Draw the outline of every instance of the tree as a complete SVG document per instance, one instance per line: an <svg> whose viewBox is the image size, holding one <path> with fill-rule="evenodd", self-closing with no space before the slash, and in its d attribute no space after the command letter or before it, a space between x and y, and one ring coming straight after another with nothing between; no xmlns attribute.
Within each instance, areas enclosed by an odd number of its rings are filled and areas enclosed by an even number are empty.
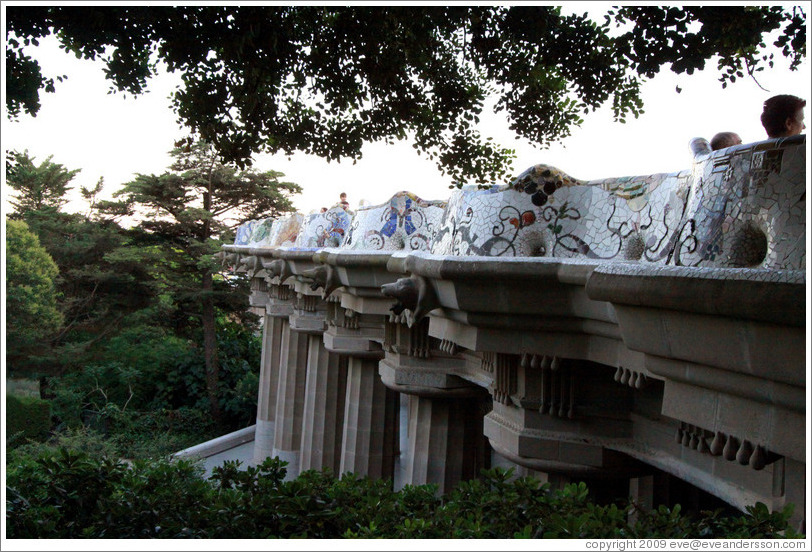
<svg viewBox="0 0 812 552"><path fill-rule="evenodd" d="M102 58L113 89L134 94L144 93L147 79L156 73L159 60L171 71L180 71L184 83L172 98L179 120L214 145L224 162L249 163L252 152L307 152L332 160L360 158L363 143L408 139L455 179L491 183L508 173L513 152L482 136L476 128L487 97L496 96L496 110L504 112L515 134L543 146L566 137L585 114L609 102L618 121L641 113L640 83L666 67L679 74L701 70L709 60L717 59L723 85L773 65L773 55L763 43L767 33L780 32L772 46L789 59L793 70L806 55L805 13L800 7L764 6L685 7L637 6L610 11L604 23L597 24L584 15L562 15L559 8L546 6L354 7L278 6L84 7L7 7L7 104L11 117L39 110L39 90L54 90L54 77L43 77L38 63L27 52L40 38L56 32L64 49L86 59Z"/></svg>
<svg viewBox="0 0 812 552"><path fill-rule="evenodd" d="M26 373L30 375L38 369L32 358L39 352L48 348L48 343L61 328L63 321L62 315L57 307L57 295L54 280L58 273L58 267L45 249L39 243L37 236L29 230L25 222L8 219L6 229L6 352L7 366L10 373Z"/></svg>
<svg viewBox="0 0 812 552"><path fill-rule="evenodd" d="M187 139L179 142L171 154L176 159L169 171L159 175L139 175L115 194L124 198L123 205L130 213L139 215L140 244L158 247L162 256L162 282L170 291L181 318L197 320L202 328L207 390L213 415L219 419L218 389L219 371L215 326L216 310L219 306L231 312L244 309L245 297L236 297L233 287L226 279L216 278L217 265L212 255L220 250L223 238L245 220L279 216L294 210L289 195L300 191L299 185L279 180L284 174L274 171L258 172L251 170L241 170L219 163L212 145ZM122 212L122 205L106 204L104 208Z"/></svg>
<svg viewBox="0 0 812 552"><path fill-rule="evenodd" d="M61 212L67 200L66 195L72 188L68 185L79 170L68 170L63 165L52 163L50 157L39 165L26 153L13 152L7 163L7 183L16 193L10 201L14 208L11 218L24 221L59 268L59 273L54 280L58 294L58 307L64 318L64 324L58 334L52 336L53 350L38 349L38 356L47 356L48 373L58 374L93 359L94 347L119 329L127 315L148 305L156 295L156 282L151 267L143 262L144 255L133 250L128 232L112 220L99 218L94 207L88 215ZM88 198L101 191L101 180L93 190L81 190Z"/></svg>
<svg viewBox="0 0 812 552"><path fill-rule="evenodd" d="M7 178L9 186L18 192L16 196L9 199L18 217L28 212L48 210L52 212L58 211L68 202L67 193L72 189L69 184L81 169L68 170L63 165L51 162L52 156L36 166L33 158L25 151L24 153L10 152L10 158L7 167Z"/></svg>

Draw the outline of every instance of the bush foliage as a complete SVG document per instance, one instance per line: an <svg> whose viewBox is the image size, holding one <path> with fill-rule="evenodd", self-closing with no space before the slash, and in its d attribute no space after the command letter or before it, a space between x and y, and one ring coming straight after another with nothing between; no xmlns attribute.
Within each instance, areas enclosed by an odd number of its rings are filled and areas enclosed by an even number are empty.
<svg viewBox="0 0 812 552"><path fill-rule="evenodd" d="M636 512L634 523L629 521L635 505L598 505L590 501L585 483L572 484L556 492L532 478L511 479L511 473L499 468L483 471L482 479L462 483L450 493L439 498L433 485L409 486L395 492L388 481L356 477L349 473L337 478L329 472L306 471L294 480L284 481L285 463L275 458L242 470L236 462L226 462L204 480L201 467L187 460L137 460L129 465L103 453L103 448L84 447L81 451L70 446L52 447L38 446L16 448L9 460L7 482L7 538L479 538L698 538L779 538L799 536L787 524L792 508L772 513L760 502L739 517L726 517L717 512L706 512L694 519L681 514L679 507Z"/></svg>
<svg viewBox="0 0 812 552"><path fill-rule="evenodd" d="M20 440L28 439L43 440L48 437L51 426L51 411L49 402L33 397L23 397L7 394L6 399L6 434L9 439Z"/></svg>

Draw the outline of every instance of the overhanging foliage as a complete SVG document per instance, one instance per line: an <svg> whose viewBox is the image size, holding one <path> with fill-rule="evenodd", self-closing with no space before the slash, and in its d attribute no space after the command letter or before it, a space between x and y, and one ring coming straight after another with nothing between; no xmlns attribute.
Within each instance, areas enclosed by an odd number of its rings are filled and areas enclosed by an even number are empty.
<svg viewBox="0 0 812 552"><path fill-rule="evenodd" d="M477 125L487 97L496 96L496 110L504 112L515 134L543 146L567 137L585 114L609 102L617 120L641 113L640 82L668 66L673 72L690 74L715 58L724 84L772 65L775 50L788 57L793 70L805 55L805 14L799 6L625 7L610 12L605 22L597 24L584 15L563 15L559 8L546 6L352 7L282 6L78 7L14 6L7 8L7 105L11 116L39 111L39 90L54 91L56 77L44 76L29 47L42 37L55 32L64 48L82 58L104 60L112 89L140 95L161 61L184 82L172 98L179 120L215 146L225 162L250 163L251 154L261 151L315 154L329 160L360 159L363 143L406 139L458 181L493 182L508 173L513 152L479 133ZM768 49L764 36L779 30L779 38Z"/></svg>

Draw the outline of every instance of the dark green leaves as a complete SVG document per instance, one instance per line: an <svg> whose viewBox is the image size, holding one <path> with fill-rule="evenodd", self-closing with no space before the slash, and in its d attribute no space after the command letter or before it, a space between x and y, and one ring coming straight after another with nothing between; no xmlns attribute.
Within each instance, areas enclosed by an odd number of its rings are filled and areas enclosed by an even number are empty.
<svg viewBox="0 0 812 552"><path fill-rule="evenodd" d="M540 6L447 7L193 6L171 7L13 7L8 7L7 104L13 117L22 110L34 115L39 108L38 90L53 90L53 80L40 74L38 63L24 52L27 42L55 31L65 49L87 59L103 58L113 89L134 94L142 93L159 60L182 75L183 85L172 97L180 121L214 145L224 160L245 168L254 152L312 153L329 160L359 159L364 143L411 138L419 151L437 162L439 169L461 182L491 183L510 172L511 157L506 150L481 138L477 124L489 94L495 94L497 110L505 113L515 134L543 146L566 138L586 113L610 102L617 121L641 113L640 79L654 77L664 66L679 74L692 74L717 57L723 86L772 64L762 38L773 30L781 33L773 46L789 57L794 70L805 56L805 14L800 7L760 6L631 6L612 10L600 26L583 15L562 15L559 8Z"/></svg>

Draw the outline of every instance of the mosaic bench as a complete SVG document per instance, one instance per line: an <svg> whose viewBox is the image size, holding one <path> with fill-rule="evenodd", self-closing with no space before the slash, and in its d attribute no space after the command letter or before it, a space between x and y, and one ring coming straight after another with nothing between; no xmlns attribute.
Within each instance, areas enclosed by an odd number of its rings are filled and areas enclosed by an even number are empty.
<svg viewBox="0 0 812 552"><path fill-rule="evenodd" d="M342 249L380 251L411 250L427 250L438 229L446 207L446 201L425 201L410 192L401 191L397 193L388 201L380 205L362 208L356 211L351 223L349 232L341 246Z"/></svg>
<svg viewBox="0 0 812 552"><path fill-rule="evenodd" d="M589 182L575 179L553 167L537 165L520 174L511 184L482 189L474 186L466 186L453 193L437 236L431 247L431 252L440 255L456 255L579 258L601 261L616 260L645 260L665 263L669 250L669 237L678 225L689 183L690 172L607 179Z"/></svg>
<svg viewBox="0 0 812 552"><path fill-rule="evenodd" d="M296 240L304 219L303 215L295 213L278 219L269 218L246 222L238 227L233 245L261 248L292 246Z"/></svg>
<svg viewBox="0 0 812 552"><path fill-rule="evenodd" d="M713 152L700 150L696 152L691 187L675 244L672 264L684 266L771 268L776 269L805 269L806 155L805 134L791 137L740 145Z"/></svg>
<svg viewBox="0 0 812 552"><path fill-rule="evenodd" d="M430 251L436 255L515 256L593 259L597 261L641 261L682 266L792 268L805 268L805 135L737 146L713 152L694 144L693 169L677 172L583 181L574 178L553 167L538 164L522 173L509 185L488 187L466 186L452 194Z"/></svg>

